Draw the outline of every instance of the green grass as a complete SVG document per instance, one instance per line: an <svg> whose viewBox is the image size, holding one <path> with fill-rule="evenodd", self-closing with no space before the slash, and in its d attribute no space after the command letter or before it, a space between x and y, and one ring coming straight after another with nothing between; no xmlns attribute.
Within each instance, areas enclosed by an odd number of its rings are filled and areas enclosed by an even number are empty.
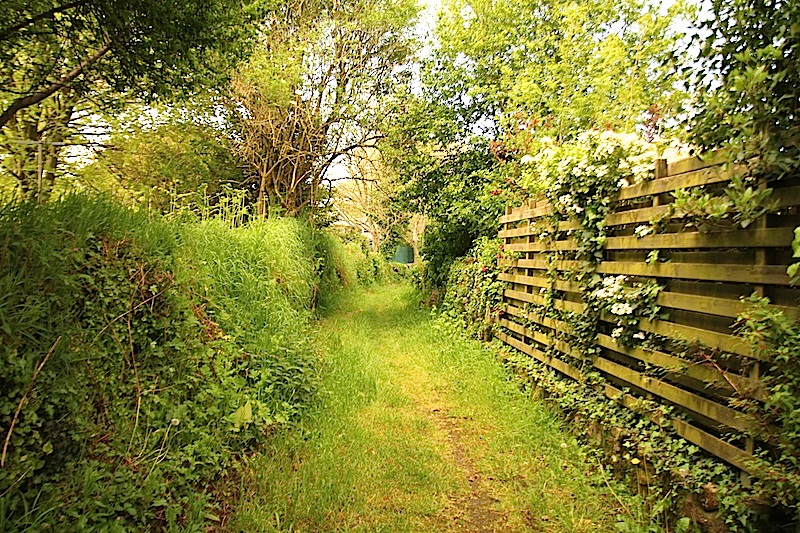
<svg viewBox="0 0 800 533"><path fill-rule="evenodd" d="M226 527L230 531L530 531L564 532L611 531L621 506L585 450L566 434L545 407L529 399L508 379L508 375L484 346L466 339L419 308L412 289L402 284L346 293L319 327L318 351L323 361L324 399L306 422L306 432L280 434L265 452L246 461L242 474L242 498Z"/></svg>

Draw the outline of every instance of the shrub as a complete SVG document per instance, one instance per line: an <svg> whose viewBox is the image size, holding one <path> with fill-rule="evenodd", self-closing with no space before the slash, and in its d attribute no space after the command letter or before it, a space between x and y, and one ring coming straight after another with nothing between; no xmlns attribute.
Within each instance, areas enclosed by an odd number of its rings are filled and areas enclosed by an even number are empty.
<svg viewBox="0 0 800 533"><path fill-rule="evenodd" d="M198 220L185 213L171 220L155 218L117 206L107 199L73 195L51 204L14 203L0 207L0 386L0 439L7 439L0 470L0 531L37 531L51 529L82 531L160 530L175 527L198 530L215 514L207 488L230 473L234 458L253 449L279 426L295 424L317 393L316 358L309 340L310 321L316 301L343 283L357 280L355 260L335 237L313 230L304 222L280 219L241 224L245 216L223 216Z"/></svg>

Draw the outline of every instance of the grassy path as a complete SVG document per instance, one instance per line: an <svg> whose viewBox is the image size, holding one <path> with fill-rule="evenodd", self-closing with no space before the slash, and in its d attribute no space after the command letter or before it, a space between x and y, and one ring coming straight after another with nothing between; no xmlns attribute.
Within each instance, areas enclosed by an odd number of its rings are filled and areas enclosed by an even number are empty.
<svg viewBox="0 0 800 533"><path fill-rule="evenodd" d="M325 359L324 382L327 391L323 403L308 423L308 434L278 437L269 452L250 460L244 474L244 496L227 527L231 531L376 531L399 532L456 531L479 532L506 531L575 532L611 531L621 505L604 482L599 467L590 461L573 439L562 432L547 411L521 394L488 352L477 343L453 337L417 306L409 287L392 285L350 295L321 325L320 355Z"/></svg>

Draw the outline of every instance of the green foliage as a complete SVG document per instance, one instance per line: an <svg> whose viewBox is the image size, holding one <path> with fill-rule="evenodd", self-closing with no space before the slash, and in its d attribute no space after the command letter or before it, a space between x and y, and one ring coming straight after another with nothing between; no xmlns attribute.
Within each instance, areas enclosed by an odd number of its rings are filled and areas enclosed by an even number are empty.
<svg viewBox="0 0 800 533"><path fill-rule="evenodd" d="M791 263L787 270L787 274L790 278L790 284L795 285L800 281L800 262ZM795 259L800 258L800 227L794 229L794 238L792 244L792 258Z"/></svg>
<svg viewBox="0 0 800 533"><path fill-rule="evenodd" d="M656 134L661 119L672 111L678 98L668 71L662 65L680 36L673 21L689 10L679 1L665 12L656 5L635 1L550 2L469 0L449 0L444 3L436 33L441 46L437 53L451 73L439 77L435 84L448 86L466 102L466 119L474 124L484 119L496 120L512 133L522 128L561 138L571 137L586 129L607 127L628 131L647 119Z"/></svg>
<svg viewBox="0 0 800 533"><path fill-rule="evenodd" d="M178 119L144 126L136 125L111 135L107 146L89 166L77 170L76 185L109 192L124 201L137 204L152 212L166 212L179 206L195 204L198 195L205 195L204 202L215 201L222 191L223 185L234 184L242 180L242 175L228 141L218 130L198 122Z"/></svg>
<svg viewBox="0 0 800 533"><path fill-rule="evenodd" d="M752 531L748 528L750 511L747 501L748 494L739 482L739 472L702 453L699 448L680 438L665 425L666 417L675 416L669 407L647 400L640 400L630 407L605 397L590 377L583 382L567 379L543 363L498 343L501 358L514 373L521 385L553 407L576 434L586 440L604 445L596 459L618 478L627 476L652 480L646 488L635 482L638 493L630 503L634 509L643 501L650 516L621 515L618 527L620 531L650 531L649 527L657 526L656 532L674 527L677 531L693 531L689 522L674 515L684 495L697 492L699 488L710 483L719 488L721 511L731 532ZM659 424L650 420L654 415Z"/></svg>
<svg viewBox="0 0 800 533"><path fill-rule="evenodd" d="M772 1L715 0L711 5L714 14L700 26L704 29L693 39L699 50L699 60L689 68L695 73L691 83L699 98L693 109L699 110L688 121L690 139L704 150L730 144L737 159L744 160L757 155L756 172L764 171L782 177L796 169L800 159L798 109L800 98L800 56L800 6L796 2Z"/></svg>
<svg viewBox="0 0 800 533"><path fill-rule="evenodd" d="M418 150L403 162L399 172L401 182L398 201L402 209L425 214L427 221L421 253L427 262L426 276L428 285L441 286L446 280L449 268L453 260L466 254L478 238L496 236L496 220L503 213L506 203L518 201L517 188L502 175L484 142L476 144L446 155L430 154L425 150Z"/></svg>
<svg viewBox="0 0 800 533"><path fill-rule="evenodd" d="M772 210L770 200L773 189L754 185L752 177L734 176L721 195L706 192L700 188L680 189L671 193L674 200L668 204L665 212L651 221L654 230L676 218L680 218L686 227L696 227L699 232L706 232L713 229L729 229L732 223L742 228L746 228L756 220Z"/></svg>
<svg viewBox="0 0 800 533"><path fill-rule="evenodd" d="M563 412L574 428L588 439L610 440L614 447L606 452L603 459L612 470L635 474L648 480L648 490L641 492L653 514L649 521L622 516L618 527L622 531L648 531L640 525L650 523L653 530L674 525L682 501L676 495L697 491L703 484L712 483L719 487L722 512L732 531L747 531L751 522L749 504L753 497L778 495L776 501L794 505L792 458L787 456L777 465L764 464L766 484L754 483L755 490L744 490L738 481L738 474L672 433L668 420L682 416L677 410L646 400L637 400L631 409L604 397L605 378L591 366L591 359L598 354L597 335L607 334L625 346L656 346L661 340L637 328L641 320L657 319L662 311L656 302L662 287L653 280L642 280L625 276L600 276L594 267L605 258L605 218L620 189L649 180L656 152L653 146L633 136L593 131L580 135L575 142L557 144L552 140L538 139L534 151L519 158L519 182L553 206L555 215L532 226L537 240L546 242L572 235L578 245L576 251L554 251L547 253L549 286L530 296L534 303L523 304L517 314L525 327L537 331L543 318L561 320L569 326L552 334L580 351L583 357L582 378L576 381L569 380L528 355L508 350L502 353L510 367ZM458 324L485 336L487 309L504 312L500 296L504 287L479 259L456 260L450 274L442 310ZM743 179L734 181L725 191L724 223L745 226L765 212L769 192ZM587 309L579 314L558 308L557 280L567 280L580 286ZM790 370L778 365L770 371L783 388L773 401L793 413L794 405L786 405L787 398L796 394L796 384L786 385ZM698 348L690 345L682 353L671 352L691 365ZM545 354L575 366L577 361L550 347ZM634 234L641 237L655 230L647 224L636 229ZM760 349L769 354L777 341L762 341ZM719 197L700 198L693 203L711 206ZM790 340L783 349L786 354L796 351L796 340ZM760 407L737 398L737 402L760 414ZM685 215L686 220L709 221L705 212L695 218ZM786 438L786 451L796 449L798 444ZM563 229L564 222L577 223L578 229ZM576 267L569 272L561 272L570 261ZM680 209L688 209L690 200L679 204ZM691 524L684 520L679 527L689 528ZM658 261L657 254L647 260ZM498 259L508 255L504 250Z"/></svg>
<svg viewBox="0 0 800 533"><path fill-rule="evenodd" d="M0 383L5 394L0 404L2 438L8 437L0 470L0 528L4 531L38 531L48 527L66 531L117 531L159 528L197 530L218 514L207 486L231 477L234 458L257 446L278 427L297 423L316 397L318 359L308 341L308 325L320 288L335 290L338 277L331 238L316 238L309 226L298 221L277 219L241 226L241 215L221 206L221 216L200 221L153 218L117 206L106 199L70 196L52 204L7 203L0 213L0 339Z"/></svg>
<svg viewBox="0 0 800 533"><path fill-rule="evenodd" d="M482 237L475 242L467 257L458 259L451 264L445 287L446 291L440 309L442 315L464 328L470 336L486 340L491 338L492 323L502 315L502 294L506 284L498 279L501 261L507 259L501 240Z"/></svg>
<svg viewBox="0 0 800 533"><path fill-rule="evenodd" d="M290 216L316 208L328 187L326 171L335 161L342 162L363 156L363 150L374 146L386 116L395 108L385 104L391 88L399 78L408 78L407 66L414 44L409 31L418 10L413 0L346 0L341 2L314 1L298 3L288 2L263 18L260 25L261 41L248 60L234 74L226 105L238 154L251 169L251 179L257 191L260 214L275 208Z"/></svg>
<svg viewBox="0 0 800 533"><path fill-rule="evenodd" d="M651 179L656 155L655 147L634 134L620 134L610 131L590 130L579 135L574 142L557 144L553 140L543 139L534 154L528 154L519 159L524 169L521 185L533 193L537 192L548 199L556 210L549 228L540 228L542 237L553 238L558 230L558 221L575 220L582 226L575 235L580 244L578 252L582 258L593 263L602 260L605 241L605 218L610 209L611 202L621 188Z"/></svg>
<svg viewBox="0 0 800 533"><path fill-rule="evenodd" d="M3 111L13 111L13 103L41 91L75 91L82 95L109 88L118 93L129 93L151 100L158 95L177 95L190 92L202 84L227 73L226 67L239 54L246 27L242 3L219 0L174 3L134 0L93 0L63 3L50 0L8 0L0 7L0 66L0 101ZM3 113L0 126L14 116ZM83 63L85 68L75 69Z"/></svg>
<svg viewBox="0 0 800 533"><path fill-rule="evenodd" d="M800 363L797 356L800 345L800 321L791 319L783 312L769 305L769 300L754 295L744 301L750 305L738 317L738 332L750 342L756 355L769 365L761 379L768 394L763 406L749 404L750 410L765 424L773 424L780 428L780 434L771 436L774 445L758 453L754 463L758 480L756 491L758 496L790 508L796 516L800 516L800 453Z"/></svg>

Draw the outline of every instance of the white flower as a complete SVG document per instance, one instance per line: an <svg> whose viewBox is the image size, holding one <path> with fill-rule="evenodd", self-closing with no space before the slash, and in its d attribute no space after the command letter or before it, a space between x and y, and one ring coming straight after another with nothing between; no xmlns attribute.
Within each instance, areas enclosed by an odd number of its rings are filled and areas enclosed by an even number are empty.
<svg viewBox="0 0 800 533"><path fill-rule="evenodd" d="M636 236L640 238L645 236L653 232L653 228L651 226L647 225L641 225L636 228L634 232Z"/></svg>
<svg viewBox="0 0 800 533"><path fill-rule="evenodd" d="M620 316L631 314L633 312L633 308L630 304L626 303L615 303L610 309L611 313Z"/></svg>
<svg viewBox="0 0 800 533"><path fill-rule="evenodd" d="M627 179L623 178L618 181L619 188L629 187L630 186L630 182Z"/></svg>
<svg viewBox="0 0 800 533"><path fill-rule="evenodd" d="M613 330L611 334L612 338L616 339L620 337L624 331L624 328L620 327L618 327Z"/></svg>
<svg viewBox="0 0 800 533"><path fill-rule="evenodd" d="M645 334L642 332L638 332L634 334L633 337L637 339L644 340L645 338Z"/></svg>
<svg viewBox="0 0 800 533"><path fill-rule="evenodd" d="M526 154L520 160L520 164L526 165L529 164L533 163L535 161L533 156Z"/></svg>

